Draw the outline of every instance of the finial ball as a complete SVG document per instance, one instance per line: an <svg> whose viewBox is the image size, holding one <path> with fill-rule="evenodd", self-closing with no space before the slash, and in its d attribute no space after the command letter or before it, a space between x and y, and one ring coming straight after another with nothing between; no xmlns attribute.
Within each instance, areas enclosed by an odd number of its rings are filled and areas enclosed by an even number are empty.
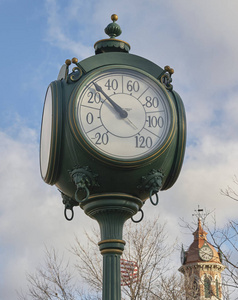
<svg viewBox="0 0 238 300"><path fill-rule="evenodd" d="M78 62L78 59L74 57L73 59L72 57L72 63L74 63L74 64Z"/></svg>
<svg viewBox="0 0 238 300"><path fill-rule="evenodd" d="M170 68L168 65L164 67L164 70L168 72L170 75L174 74L174 69Z"/></svg>
<svg viewBox="0 0 238 300"><path fill-rule="evenodd" d="M113 22L117 21L118 20L118 16L116 14L112 14L111 19Z"/></svg>
<svg viewBox="0 0 238 300"><path fill-rule="evenodd" d="M71 60L70 59L66 59L65 63L68 67L71 63Z"/></svg>

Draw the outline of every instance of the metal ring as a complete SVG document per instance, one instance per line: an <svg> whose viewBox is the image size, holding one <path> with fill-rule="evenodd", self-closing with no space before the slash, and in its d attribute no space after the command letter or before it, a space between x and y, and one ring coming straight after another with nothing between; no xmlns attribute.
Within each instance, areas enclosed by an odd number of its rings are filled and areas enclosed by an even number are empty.
<svg viewBox="0 0 238 300"><path fill-rule="evenodd" d="M82 188L77 188L76 192L75 193L75 198L78 203L80 203L85 200L87 200L90 194L89 190L85 185L83 189L87 192L86 193L85 199L84 197L82 200L79 199L77 195L78 191L82 190Z"/></svg>
<svg viewBox="0 0 238 300"><path fill-rule="evenodd" d="M137 210L141 212L141 218L139 220L135 221L133 218L133 217L132 215L131 219L134 223L138 223L141 222L144 216L144 213L142 209L140 208L141 209Z"/></svg>
<svg viewBox="0 0 238 300"><path fill-rule="evenodd" d="M158 205L159 201L158 192L155 190L151 190L150 193L150 198L151 204L155 206ZM156 201L154 202L153 203L152 196L155 195L156 197Z"/></svg>
<svg viewBox="0 0 238 300"><path fill-rule="evenodd" d="M72 208L69 208L65 207L64 214L65 217L67 221L71 221L72 220L74 216L74 212ZM70 219L67 215L67 210L70 210L71 212L71 216Z"/></svg>

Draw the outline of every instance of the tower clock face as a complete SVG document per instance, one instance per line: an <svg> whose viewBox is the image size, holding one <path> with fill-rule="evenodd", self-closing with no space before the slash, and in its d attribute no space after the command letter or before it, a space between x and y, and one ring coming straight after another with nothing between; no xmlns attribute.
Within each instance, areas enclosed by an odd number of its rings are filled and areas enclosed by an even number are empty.
<svg viewBox="0 0 238 300"><path fill-rule="evenodd" d="M207 246L202 246L204 247L200 248L199 253L199 255L202 260L207 261L211 260L213 256L213 252L211 248L210 247L206 245Z"/></svg>
<svg viewBox="0 0 238 300"><path fill-rule="evenodd" d="M182 266L185 262L186 260L186 254L183 248L184 247L182 247L180 255L181 262Z"/></svg>
<svg viewBox="0 0 238 300"><path fill-rule="evenodd" d="M118 68L108 68L90 75L81 83L73 100L73 127L76 128L76 132L91 149L101 155L112 160L125 161L136 161L141 160L155 154L166 142L171 131L172 123L172 112L171 101L166 91L160 83L152 77L136 69Z"/></svg>

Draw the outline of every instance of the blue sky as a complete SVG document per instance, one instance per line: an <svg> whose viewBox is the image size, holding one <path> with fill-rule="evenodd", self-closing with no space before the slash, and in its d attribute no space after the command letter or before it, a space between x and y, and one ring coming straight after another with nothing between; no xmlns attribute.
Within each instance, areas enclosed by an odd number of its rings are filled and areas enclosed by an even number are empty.
<svg viewBox="0 0 238 300"><path fill-rule="evenodd" d="M88 219L79 208L75 213L75 218L71 223L64 220L61 199L56 189L45 184L40 178L38 154L41 117L45 92L49 83L56 79L60 68L67 58L77 57L79 61L94 54L93 46L96 41L105 38L104 29L110 21L110 15L117 12L122 32L121 38L132 45L130 53L145 57L162 67L169 65L174 68L173 85L184 101L188 125L188 140L184 165L179 179L173 188L160 194L160 203L155 211L147 202L144 209L147 217L153 214L160 214L162 220L167 221L171 239L176 237L188 246L192 241L192 237L185 235L178 224L181 217L192 221L192 214L198 205L211 211L216 208L217 223L221 226L229 219L237 219L237 203L231 201L220 194L220 189L232 184L233 177L237 172L238 150L238 82L237 78L238 62L238 23L237 18L238 4L236 0L223 1L219 0L197 1L126 0L118 1L95 0L85 1L36 0L28 1L0 0L1 47L1 58L0 142L0 186L1 190L0 225L0 278L0 299L16 299L15 289L24 288L26 284L25 273L34 269L42 261L44 245L54 246L63 251L74 239L74 234L82 234L84 228L90 227L93 221ZM176 263L179 267L179 252Z"/></svg>

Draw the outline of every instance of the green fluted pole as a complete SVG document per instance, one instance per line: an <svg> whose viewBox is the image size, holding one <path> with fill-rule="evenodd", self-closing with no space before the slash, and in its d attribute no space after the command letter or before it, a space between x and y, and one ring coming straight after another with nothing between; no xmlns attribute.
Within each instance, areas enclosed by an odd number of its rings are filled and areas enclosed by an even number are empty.
<svg viewBox="0 0 238 300"><path fill-rule="evenodd" d="M88 199L83 201L80 206L86 214L97 221L100 227L101 241L98 243L100 251L103 256L103 281L102 300L121 300L121 282L120 261L120 257L122 254L124 249L125 243L122 239L123 228L125 221L137 213L143 204L141 200L132 196L124 194L105 194L101 195L93 195Z"/></svg>

